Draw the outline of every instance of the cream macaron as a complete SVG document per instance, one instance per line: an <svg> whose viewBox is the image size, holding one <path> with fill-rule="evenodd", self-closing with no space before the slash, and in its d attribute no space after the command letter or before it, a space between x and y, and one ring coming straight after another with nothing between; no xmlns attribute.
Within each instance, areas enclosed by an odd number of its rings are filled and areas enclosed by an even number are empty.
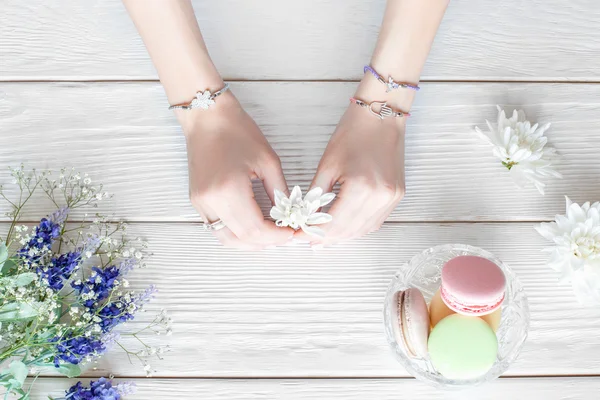
<svg viewBox="0 0 600 400"><path fill-rule="evenodd" d="M399 345L404 351L406 355L412 358L428 358L428 352L427 344L430 328L429 314L426 302L421 292L415 288L411 288L397 293L394 303L398 323L394 328L396 339Z"/></svg>

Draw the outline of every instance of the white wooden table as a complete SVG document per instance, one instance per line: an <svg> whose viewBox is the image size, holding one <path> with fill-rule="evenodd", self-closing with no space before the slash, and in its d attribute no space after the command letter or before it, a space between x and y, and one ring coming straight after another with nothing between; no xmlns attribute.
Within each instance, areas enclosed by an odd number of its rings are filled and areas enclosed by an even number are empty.
<svg viewBox="0 0 600 400"><path fill-rule="evenodd" d="M544 265L543 240L532 227L563 211L565 194L575 201L600 200L600 8L596 0L454 1L449 8L424 73L422 86L409 123L406 151L407 195L380 232L355 242L315 252L301 245L253 254L223 249L211 236L199 229L199 219L188 202L185 144L142 43L119 0L1 0L0 13L0 183L9 180L5 166L20 164L54 168L74 165L102 182L116 198L101 210L133 222L132 230L147 238L155 255L149 268L136 273L135 287L157 282L161 293L149 309L168 308L176 321L171 354L153 366L158 370L150 380L116 350L86 376L113 375L137 381L140 399L454 399L593 399L600 388L600 310L579 308L569 286L557 286L557 276ZM194 5L210 51L221 72L280 155L289 184L307 187L331 132L342 113L374 45L384 6L384 0L259 0L194 1ZM486 248L514 267L528 292L531 311L531 332L520 357L501 380L470 392L440 393L410 378L391 355L383 335L381 310L385 290L394 272L413 255L430 246L450 242L466 243ZM564 179L551 184L544 198L533 189L517 190L506 172L472 133L472 127L496 116L495 104L524 108L532 120L553 122L548 137L561 154ZM40 379L35 399L47 392L59 394L69 383L50 376ZM34 220L49 208L38 202L28 210L27 220ZM265 211L270 207L265 193L257 196Z"/></svg>

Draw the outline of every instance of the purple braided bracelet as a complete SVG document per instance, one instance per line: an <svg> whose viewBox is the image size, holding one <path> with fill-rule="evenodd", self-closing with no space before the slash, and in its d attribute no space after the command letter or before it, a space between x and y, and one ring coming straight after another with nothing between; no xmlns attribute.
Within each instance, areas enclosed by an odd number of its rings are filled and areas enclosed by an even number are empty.
<svg viewBox="0 0 600 400"><path fill-rule="evenodd" d="M418 85L414 85L407 83L399 82L395 82L391 76L389 76L387 82L369 65L364 66L364 73L368 72L372 73L375 78L382 83L387 86L386 92L390 92L392 90L397 89L400 87L417 91L421 89Z"/></svg>

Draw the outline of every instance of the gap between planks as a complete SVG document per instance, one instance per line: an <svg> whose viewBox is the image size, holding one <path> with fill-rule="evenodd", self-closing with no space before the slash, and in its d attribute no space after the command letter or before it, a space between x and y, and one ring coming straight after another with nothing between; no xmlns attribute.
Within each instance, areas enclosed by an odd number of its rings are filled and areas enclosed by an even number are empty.
<svg viewBox="0 0 600 400"><path fill-rule="evenodd" d="M257 377L253 376L222 376L214 377L192 376L186 376L178 377L153 375L149 377L145 375L133 376L124 376L114 375L114 378L130 380L136 379L165 380L254 380L258 381L283 380L334 380L338 381L351 380L370 380L374 379L379 380L404 381L417 380L413 377L376 376L378 377L362 376L334 376L330 377L320 376L294 376L290 377L264 376ZM575 374L571 375L567 374L553 375L501 375L498 379L540 379L583 378L587 378L591 379L600 377L598 374ZM39 374L38 378L67 379L66 377L53 375L47 375ZM89 379L100 378L106 374L91 375L87 374L82 378Z"/></svg>
<svg viewBox="0 0 600 400"><path fill-rule="evenodd" d="M451 79L434 78L430 79L422 79L418 83L454 83L458 84L485 83L496 84L500 83L543 84L552 83L555 84L600 84L600 80L559 80L551 78L539 78L534 80L525 78L521 79ZM83 78L79 79L71 77L47 79L41 78L36 78L30 79L18 77L0 77L0 83L106 83L126 83L130 82L141 83L160 83L159 79L117 77L104 79L100 78ZM359 83L359 80L336 79L338 80L326 79L251 79L223 78L224 81L232 83L244 82L265 83Z"/></svg>
<svg viewBox="0 0 600 400"><path fill-rule="evenodd" d="M427 225L460 224L464 225L481 223L488 224L531 224L549 222L551 222L555 220L546 220L488 220L476 221L454 220L442 220L406 221L385 221L384 224L386 225L403 224L410 225L427 224ZM176 220L152 220L118 219L109 220L110 223L116 223L122 221L128 224L175 224L179 225L190 224L202 224L202 220L192 220L188 221ZM36 224L40 222L39 220L19 220L18 224ZM74 220L68 220L68 223L81 223L85 222L89 223L92 221ZM11 224L11 221L0 221L0 224Z"/></svg>

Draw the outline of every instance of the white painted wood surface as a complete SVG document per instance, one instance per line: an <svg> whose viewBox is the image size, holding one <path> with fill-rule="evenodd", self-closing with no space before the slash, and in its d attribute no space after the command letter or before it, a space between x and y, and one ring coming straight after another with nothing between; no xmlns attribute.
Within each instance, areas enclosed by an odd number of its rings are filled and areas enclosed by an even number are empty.
<svg viewBox="0 0 600 400"><path fill-rule="evenodd" d="M564 194L576 201L600 199L600 160L597 150L600 146L600 86L595 84L431 83L423 85L408 126L406 153L407 196L389 219L396 221L499 221L548 220L564 210ZM116 198L101 211L115 212L118 216L139 221L179 221L200 219L188 202L187 168L185 142L175 119L165 107L167 103L160 86L154 83L0 83L0 130L2 134L0 165L18 165L21 161L31 166L56 168L69 164L84 169L106 185ZM355 87L355 83L283 83L248 82L232 84L232 88L264 131L281 158L288 183L308 187L325 146ZM565 178L550 184L545 197L532 188L519 190L491 151L473 132L474 125L485 126L485 119L496 119L496 103L505 105L507 110L522 106L534 121L553 122L548 135L551 144L557 148L562 158L558 168ZM27 212L27 218L34 218L48 210L48 204L36 203ZM258 199L266 213L271 204L261 187L257 186ZM8 169L0 168L0 183L9 182Z"/></svg>
<svg viewBox="0 0 600 400"><path fill-rule="evenodd" d="M219 400L309 400L319 399L334 400L363 400L367 399L388 400L408 399L453 400L475 399L480 400L531 399L558 400L578 400L595 399L600 388L600 379L593 377L583 378L546 378L500 379L490 384L466 391L444 392L424 385L412 379L325 379L301 381L272 379L262 380L240 380L188 379L184 380L146 379L135 379L139 393L131 399L186 399ZM50 393L57 397L65 393L61 390L76 382L73 380L43 378L36 383L37 387L32 396L32 400L47 400L46 393Z"/></svg>
<svg viewBox="0 0 600 400"><path fill-rule="evenodd" d="M86 376L112 375L135 378L141 394L134 398L223 399L506 399L593 399L600 388L600 310L579 308L569 287L557 285L556 275L546 267L541 248L547 244L533 229L533 221L548 220L564 209L564 194L576 201L600 200L600 130L600 79L600 9L594 0L546 0L491 2L452 1L423 74L423 84L409 122L406 151L407 196L380 231L361 240L316 252L301 244L255 254L224 249L196 223L199 219L187 200L187 172L184 140L158 82L130 82L158 78L141 42L120 1L34 0L27 2L2 0L0 8L0 185L9 179L5 166L23 163L37 167L75 166L89 173L116 197L99 210L134 222L131 231L148 239L155 255L147 269L136 271L131 283L135 288L158 282L160 293L148 310L169 309L175 320L175 336L149 340L172 345L173 351L155 363L155 379L138 379L144 373L116 351L86 372ZM333 0L193 1L211 54L226 80L238 80L231 86L281 157L289 184L308 186L325 145L355 87L357 81L375 43L385 1ZM411 379L390 354L382 329L382 300L393 273L418 252L433 245L460 241L488 249L515 268L529 296L532 322L529 338L520 356L504 378L471 392L443 393ZM566 178L551 184L545 198L532 189L517 191L506 172L472 132L472 127L496 116L495 104L524 108L532 120L554 123L547 136L562 156L558 169ZM32 398L45 400L45 393L59 394L73 380L42 377ZM24 216L33 221L50 210L50 205L35 199ZM262 190L257 197L264 211L270 206Z"/></svg>
<svg viewBox="0 0 600 400"><path fill-rule="evenodd" d="M223 75L228 79L324 80L357 79L362 75L362 66L369 61L383 13L385 1L343 0L230 0L208 1L194 0L194 6L210 52ZM600 64L600 8L595 0L536 0L499 2L458 0L451 3L423 75L424 80L562 80L597 81ZM3 17L0 26L0 80L59 80L156 79L156 75L140 39L119 0L34 0L26 2L18 0L3 0L0 6Z"/></svg>
<svg viewBox="0 0 600 400"><path fill-rule="evenodd" d="M147 269L135 271L130 278L133 287L140 288L156 282L160 291L156 300L150 303L149 310L168 309L175 321L173 337L148 338L156 343L170 343L174 349L163 360L152 363L157 377L402 377L408 376L393 357L384 336L382 317L383 298L393 274L415 254L431 246L446 243L467 243L490 250L515 270L528 293L531 313L530 334L519 358L506 374L510 376L600 375L597 351L600 345L600 309L578 307L570 287L557 285L557 275L545 265L545 255L539 251L546 243L529 223L388 224L379 232L357 241L315 252L302 244L258 253L248 253L222 248L215 239L194 223L136 223L131 226L130 235L146 238L154 255ZM140 376L141 366L130 364L123 353L116 351L99 362L87 375Z"/></svg>

